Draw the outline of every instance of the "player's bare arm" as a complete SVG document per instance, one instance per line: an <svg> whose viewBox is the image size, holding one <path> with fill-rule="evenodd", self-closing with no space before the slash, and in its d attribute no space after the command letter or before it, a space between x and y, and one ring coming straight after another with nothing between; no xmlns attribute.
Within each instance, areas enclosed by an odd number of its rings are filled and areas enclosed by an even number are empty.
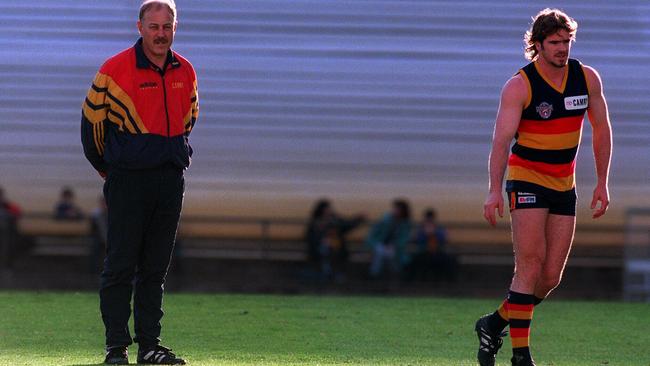
<svg viewBox="0 0 650 366"><path fill-rule="evenodd" d="M493 226L497 225L495 211L503 218L504 203L502 189L503 185L503 180L506 168L510 145L515 135L519 125L522 111L528 98L528 87L525 80L518 74L507 81L503 88L499 107L496 119L493 137L493 141L489 159L489 192L484 205L484 218Z"/></svg>
<svg viewBox="0 0 650 366"><path fill-rule="evenodd" d="M608 180L612 149L612 135L610 122L606 100L603 91L602 82L599 75L596 70L588 66L584 66L585 73L589 87L589 106L587 111L593 132L593 150L595 159L597 178L597 183L593 193L591 208L593 211L593 218L598 218L606 213L609 203Z"/></svg>

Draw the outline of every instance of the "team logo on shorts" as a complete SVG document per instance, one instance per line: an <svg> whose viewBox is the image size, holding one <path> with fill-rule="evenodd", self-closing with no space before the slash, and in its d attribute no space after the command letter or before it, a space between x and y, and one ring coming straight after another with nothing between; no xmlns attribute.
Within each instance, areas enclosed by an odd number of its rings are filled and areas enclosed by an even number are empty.
<svg viewBox="0 0 650 366"><path fill-rule="evenodd" d="M548 119L551 115L553 110L553 105L546 102L542 102L541 104L536 107L536 110L539 115L544 119Z"/></svg>
<svg viewBox="0 0 650 366"><path fill-rule="evenodd" d="M518 199L518 203L521 204L532 204L536 203L536 196L519 196Z"/></svg>

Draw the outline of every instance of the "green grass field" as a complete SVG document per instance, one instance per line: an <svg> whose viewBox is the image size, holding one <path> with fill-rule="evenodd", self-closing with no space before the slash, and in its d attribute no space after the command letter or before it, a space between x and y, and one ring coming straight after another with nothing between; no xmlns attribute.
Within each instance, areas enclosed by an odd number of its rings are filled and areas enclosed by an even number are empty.
<svg viewBox="0 0 650 366"><path fill-rule="evenodd" d="M477 342L473 329L475 318L498 305L498 301L418 298L281 296L168 294L165 299L166 316L163 321L163 343L195 365L475 365L474 356ZM103 327L99 316L97 295L90 293L70 293L0 292L0 365L98 365L103 359ZM650 306L646 304L548 301L536 309L532 342L533 351L539 365L650 365ZM499 365L509 365L509 339L499 357ZM136 347L132 348L131 363L135 362Z"/></svg>

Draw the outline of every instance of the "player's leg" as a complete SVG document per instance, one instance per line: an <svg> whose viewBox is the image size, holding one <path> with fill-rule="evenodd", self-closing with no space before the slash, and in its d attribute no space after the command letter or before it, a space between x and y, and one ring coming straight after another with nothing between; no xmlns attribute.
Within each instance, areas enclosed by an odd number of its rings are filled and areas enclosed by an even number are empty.
<svg viewBox="0 0 650 366"><path fill-rule="evenodd" d="M494 365L496 355L502 343L503 330L513 318L511 326L511 337L513 336L513 349L517 349L516 353L530 356L528 346L530 322L532 318L532 309L534 302L534 288L541 274L542 266L545 256L545 227L548 214L548 208L538 208L534 206L545 206L544 202L535 200L534 204L529 202L522 206L511 206L512 234L515 256L515 270L508 297L493 314L480 318L475 327L480 341L478 360L481 365Z"/></svg>
<svg viewBox="0 0 650 366"><path fill-rule="evenodd" d="M540 299L544 298L560 283L565 266L571 247L575 230L575 223L576 205L577 197L575 189L566 192L550 193L547 195L550 202L549 215L547 222L546 235L547 240L546 259L542 271L542 275L535 289L535 295Z"/></svg>
<svg viewBox="0 0 650 366"><path fill-rule="evenodd" d="M512 231L512 236L514 248L515 266L513 280L509 290L521 293L533 294L538 281L541 275L542 267L546 257L546 226L548 218L548 209L544 208L531 208L529 209L519 209L511 211Z"/></svg>
<svg viewBox="0 0 650 366"><path fill-rule="evenodd" d="M544 299L560 283L565 266L571 247L574 235L575 227L575 216L561 215L550 214L547 219L546 234L546 258L543 265L541 276L535 287L535 296L540 299Z"/></svg>
<svg viewBox="0 0 650 366"><path fill-rule="evenodd" d="M528 210L518 210L518 212L522 212L526 211L532 213L530 220L525 212L523 218L513 212L513 240L515 251L515 259L516 263L511 290L522 292L531 292L530 288L531 276L535 278L541 274L540 270L532 271L533 267L539 267L540 263L544 263L546 256L544 249L546 245L543 229L544 225L543 218L546 216L545 209L536 209L537 213L530 209ZM492 315L489 320L491 328L494 332L501 331L508 325L507 310L507 298ZM528 243L538 243L536 244L526 244ZM514 282L517 281L516 288ZM539 299L535 299L536 304ZM527 228L525 225L531 225ZM534 217L536 221L532 220ZM519 266L520 271L517 270Z"/></svg>
<svg viewBox="0 0 650 366"><path fill-rule="evenodd" d="M513 353L513 364L523 364L532 363L529 346L530 332L530 327L533 315L534 299L534 290L541 276L546 254L546 225L548 217L548 208L532 208L511 211L514 250L515 254L515 269L513 279L507 299L507 310Z"/></svg>
<svg viewBox="0 0 650 366"><path fill-rule="evenodd" d="M551 195L544 198L549 204L549 213L546 220L545 231L545 252L542 267L534 291L535 296L526 298L521 296L522 301L530 304L519 309L524 311L517 321L514 314L515 306L509 303L508 310L513 348L513 354L512 365L534 365L528 347L529 330L519 329L517 323L523 328L530 325L533 307L538 304L559 284L570 249L573 238L575 226L575 205L576 201L575 191L567 194ZM523 337L518 340L519 336Z"/></svg>

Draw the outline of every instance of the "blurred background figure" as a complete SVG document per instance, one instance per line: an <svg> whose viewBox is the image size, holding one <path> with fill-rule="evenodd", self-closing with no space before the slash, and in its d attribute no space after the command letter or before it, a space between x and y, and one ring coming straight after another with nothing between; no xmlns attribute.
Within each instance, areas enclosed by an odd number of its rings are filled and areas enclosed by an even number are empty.
<svg viewBox="0 0 650 366"><path fill-rule="evenodd" d="M1 263L9 267L11 266L11 260L18 244L19 239L18 224L21 214L21 210L18 205L8 200L5 195L4 189L0 186L0 254Z"/></svg>
<svg viewBox="0 0 650 366"><path fill-rule="evenodd" d="M409 279L428 280L432 278L440 278L449 280L456 278L457 268L457 261L455 257L447 251L447 245L448 239L446 229L438 223L436 210L432 208L425 209L422 221L418 227L416 234L415 246L416 248L413 254L408 276Z"/></svg>
<svg viewBox="0 0 650 366"><path fill-rule="evenodd" d="M409 259L406 249L407 245L411 238L412 226L411 220L410 205L405 199L395 199L392 204L392 210L388 213L384 215L382 219L373 225L367 237L366 244L372 249L373 255L369 274L371 278L378 278L383 274L386 266L391 274L399 273L402 269L404 265L408 263Z"/></svg>
<svg viewBox="0 0 650 366"><path fill-rule="evenodd" d="M101 269L101 263L103 259L103 253L106 247L108 227L107 205L104 196L100 195L97 202L97 206L92 213L90 219L92 246L89 258L89 271L92 273L99 273Z"/></svg>
<svg viewBox="0 0 650 366"><path fill-rule="evenodd" d="M364 215L359 215L349 218L345 218L339 215L333 208L329 199L321 199L314 204L311 216L306 229L306 239L309 261L316 266L321 278L328 278L342 281L345 277L349 254L346 236L350 231L356 228L365 221Z"/></svg>
<svg viewBox="0 0 650 366"><path fill-rule="evenodd" d="M16 204L8 200L5 194L4 188L0 187L0 217L8 219L16 226L17 222L21 215L21 211L20 207Z"/></svg>
<svg viewBox="0 0 650 366"><path fill-rule="evenodd" d="M55 209L54 215L55 219L64 220L80 220L84 217L83 212L77 205L75 201L75 196L73 190L68 186L62 188L59 202L56 204Z"/></svg>

